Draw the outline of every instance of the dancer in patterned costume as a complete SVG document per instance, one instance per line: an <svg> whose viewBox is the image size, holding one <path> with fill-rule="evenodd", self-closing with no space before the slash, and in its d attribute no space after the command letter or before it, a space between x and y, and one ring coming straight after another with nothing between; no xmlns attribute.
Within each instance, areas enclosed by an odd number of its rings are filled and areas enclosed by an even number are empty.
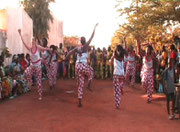
<svg viewBox="0 0 180 132"><path fill-rule="evenodd" d="M132 46L129 46L129 48L127 48L126 40L126 36L125 38L124 36L125 48L127 52L126 61L126 80L128 83L130 78L129 78L131 75L131 86L134 86L136 73L136 58L137 58L133 48Z"/></svg>
<svg viewBox="0 0 180 132"><path fill-rule="evenodd" d="M19 29L18 31L22 41L24 45L31 54L31 64L25 71L25 75L29 83L29 87L31 86L32 82L32 76L35 74L37 78L37 83L39 96L39 100L42 100L42 83L41 78L42 80L42 75L41 62L40 51L50 50L49 48L45 48L40 46L41 45L36 44L38 43L38 40L34 38L32 40L32 46L29 45L25 43L23 38L21 34L21 30Z"/></svg>
<svg viewBox="0 0 180 132"><path fill-rule="evenodd" d="M88 78L88 87L87 87L90 91L90 85L94 75L93 76L93 71L92 66L91 68L88 64L88 54L87 52L89 48L89 44L90 44L94 36L95 32L95 30L98 24L96 24L94 28L93 32L90 39L86 43L86 41L85 37L81 37L81 46L79 47L77 47L70 51L66 57L67 60L70 56L70 55L75 53L76 51L77 53L77 57L76 66L75 71L76 69L76 75L78 83L78 107L82 107L82 102L83 92L85 80L85 76L89 77Z"/></svg>
<svg viewBox="0 0 180 132"><path fill-rule="evenodd" d="M112 58L113 61L111 62L114 62L114 71L113 76L114 92L115 100L116 104L116 108L119 109L121 100L121 97L123 93L124 82L125 78L124 63L124 56L125 52L123 48L121 47L123 46L118 45L116 48L115 52Z"/></svg>
<svg viewBox="0 0 180 132"><path fill-rule="evenodd" d="M50 46L51 52L51 57L49 62L50 76L49 75L50 79L49 77L50 83L50 89L55 88L57 77L57 72L58 68L57 70L58 64L57 60L58 56L57 47L53 45Z"/></svg>
<svg viewBox="0 0 180 132"><path fill-rule="evenodd" d="M45 66L46 67L47 75L48 79L50 79L50 69L49 64L51 56L51 55L50 51L46 50L41 53L42 55L42 62ZM48 48L47 47L48 42L46 38L43 38L42 40L42 44L44 48ZM50 85L50 82L49 83Z"/></svg>
<svg viewBox="0 0 180 132"><path fill-rule="evenodd" d="M154 90L154 74L153 61L159 62L158 61L153 52L153 49L151 45L148 45L146 49L146 53L144 55L143 52L141 50L139 40L137 44L138 46L138 51L141 57L143 57L143 66L141 71L141 75L142 87L146 90L148 98L147 99L147 103L151 103L152 99L152 95Z"/></svg>

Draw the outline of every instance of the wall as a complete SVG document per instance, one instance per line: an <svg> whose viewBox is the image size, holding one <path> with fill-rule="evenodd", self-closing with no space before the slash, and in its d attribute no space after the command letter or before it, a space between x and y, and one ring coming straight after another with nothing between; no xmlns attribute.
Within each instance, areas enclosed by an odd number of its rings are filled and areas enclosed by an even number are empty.
<svg viewBox="0 0 180 132"><path fill-rule="evenodd" d="M22 35L24 39L27 44L31 44L31 39L33 35L33 28L32 26L33 24L31 19L24 10L23 8L17 7L6 8L7 12L7 35L6 48L7 46L11 54L15 54L26 53L28 52L24 46L22 42L18 33L18 29L21 29L22 31ZM9 59L5 62L8 64L10 63L11 59Z"/></svg>
<svg viewBox="0 0 180 132"><path fill-rule="evenodd" d="M63 22L59 21L56 17L53 16L54 20L53 18L53 23L50 22L50 26L49 24L50 28L50 30L48 34L49 34L49 38L48 42L49 46L52 44L57 45L55 46L59 46L59 43L63 43Z"/></svg>

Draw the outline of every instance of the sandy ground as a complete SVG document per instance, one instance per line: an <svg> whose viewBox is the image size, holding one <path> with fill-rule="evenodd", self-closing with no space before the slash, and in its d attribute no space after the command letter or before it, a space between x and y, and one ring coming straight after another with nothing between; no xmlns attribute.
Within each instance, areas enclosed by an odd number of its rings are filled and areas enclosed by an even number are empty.
<svg viewBox="0 0 180 132"><path fill-rule="evenodd" d="M93 93L86 89L84 90L83 103L83 107L78 109L77 104L77 89L75 80L66 80L60 79L57 83L56 89L50 91L48 85L47 81L43 82L45 87L44 88L44 96L42 101L38 101L38 96L35 88L33 88L31 92L22 95L12 100L1 101L0 106L0 132L132 132L136 131L141 132L180 132L180 120L169 120L166 109L166 105L165 96L157 94L153 96L153 101L151 104L147 104L146 101L145 91L137 84L135 88L125 87L124 90L124 94L122 98L122 102L119 110L115 109L115 104L113 90L113 85L111 80L94 80L92 84ZM75 91L72 93L66 93L66 91L71 91Z"/></svg>

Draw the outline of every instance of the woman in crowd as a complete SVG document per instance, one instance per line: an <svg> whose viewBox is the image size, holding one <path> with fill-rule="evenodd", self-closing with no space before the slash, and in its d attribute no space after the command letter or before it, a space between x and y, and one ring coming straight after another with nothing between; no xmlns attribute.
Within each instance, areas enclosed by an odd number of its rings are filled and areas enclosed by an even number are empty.
<svg viewBox="0 0 180 132"><path fill-rule="evenodd" d="M126 41L126 37L124 37L125 48L127 52L126 61L126 80L128 83L131 75L131 86L134 86L136 74L136 59L137 57L133 47L131 46L130 45L128 49L127 46Z"/></svg>

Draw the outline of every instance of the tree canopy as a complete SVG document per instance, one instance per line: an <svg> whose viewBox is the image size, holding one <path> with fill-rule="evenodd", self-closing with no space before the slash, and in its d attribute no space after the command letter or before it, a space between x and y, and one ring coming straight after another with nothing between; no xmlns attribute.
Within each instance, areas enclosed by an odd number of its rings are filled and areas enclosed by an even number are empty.
<svg viewBox="0 0 180 132"><path fill-rule="evenodd" d="M121 7L123 0L118 0L118 3L116 7L120 15L119 17L123 16L124 14L127 18L128 22L121 25L120 26L119 30L116 32L121 32L121 35L117 37L122 38L122 35L128 34L132 34L130 36L137 40L137 39L141 41L142 42L148 41L152 44L157 44L159 41L159 45L162 45L162 43L168 43L168 42L173 39L169 36L168 37L167 28L168 26L173 25L180 23L180 1L178 0L132 0L132 1L129 7L123 8ZM169 38L169 40L166 39Z"/></svg>
<svg viewBox="0 0 180 132"><path fill-rule="evenodd" d="M50 2L54 2L54 0L24 0L23 4L24 6L25 11L27 12L32 19L33 21L33 35L36 37L48 37L49 25L50 20L51 22L53 21L53 17L52 16L49 8L49 4Z"/></svg>

